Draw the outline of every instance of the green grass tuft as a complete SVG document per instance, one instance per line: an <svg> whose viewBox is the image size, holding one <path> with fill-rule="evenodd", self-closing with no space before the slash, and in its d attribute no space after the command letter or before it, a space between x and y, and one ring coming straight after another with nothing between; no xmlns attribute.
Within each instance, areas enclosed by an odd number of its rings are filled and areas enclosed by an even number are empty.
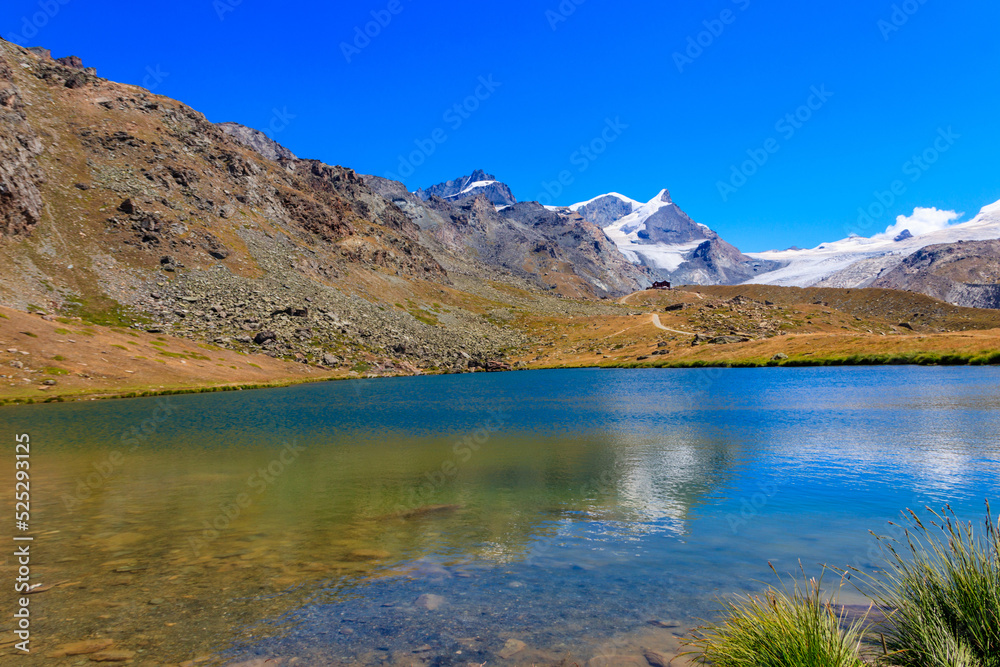
<svg viewBox="0 0 1000 667"><path fill-rule="evenodd" d="M871 588L871 595L880 605L895 611L889 615L887 644L896 654L892 656L892 664L908 667L1000 667L1000 527L993 519L987 502L987 517L984 531L977 530L973 524L960 522L950 507L940 513L930 510L935 520L925 524L912 510L906 516L904 540L879 537L889 565L880 575L866 579Z"/></svg>
<svg viewBox="0 0 1000 667"><path fill-rule="evenodd" d="M833 599L823 599L820 580L812 579L800 585L797 581L791 590L770 588L761 596L738 596L735 601L725 603L720 623L696 629L688 645L695 649L687 655L696 655L701 662L708 662L718 667L863 667L865 663L859 657L860 646L866 631L863 620L845 626L845 619Z"/></svg>

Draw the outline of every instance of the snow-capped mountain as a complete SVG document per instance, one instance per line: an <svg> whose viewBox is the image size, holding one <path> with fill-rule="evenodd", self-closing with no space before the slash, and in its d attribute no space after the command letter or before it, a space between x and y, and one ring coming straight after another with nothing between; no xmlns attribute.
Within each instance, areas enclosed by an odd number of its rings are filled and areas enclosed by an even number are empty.
<svg viewBox="0 0 1000 667"><path fill-rule="evenodd" d="M780 268L752 278L746 282L787 286L866 287L883 274L897 267L906 257L927 246L965 241L1000 239L1000 201L985 208L972 220L925 233L913 235L906 230L897 234L883 233L869 238L854 236L810 249L750 253L751 258L778 263Z"/></svg>
<svg viewBox="0 0 1000 667"><path fill-rule="evenodd" d="M453 202L475 197L480 194L484 195L496 206L508 206L518 203L508 185L497 180L495 176L488 174L481 170L475 170L471 175L462 177L432 186L426 189L420 189L415 194L425 201L434 196Z"/></svg>
<svg viewBox="0 0 1000 667"><path fill-rule="evenodd" d="M567 207L545 206L561 220L576 216L595 227L593 231L601 237L597 245L613 246L619 252L618 267L633 265L652 280L667 280L680 284L729 284L754 283L804 287L814 286L852 288L874 286L910 285L922 292L923 277L914 278L923 262L903 266L905 260L924 248L966 241L1000 240L1000 202L984 207L976 218L964 223L952 224L959 214L935 209L917 209L912 217L902 217L884 232L870 237L853 236L806 250L794 249L743 254L707 226L694 221L674 202L666 188L645 203L614 191ZM415 192L424 202L436 197L449 204L485 197L501 213L517 203L509 187L479 169L467 176ZM979 251L972 245L966 248L936 252L933 256L951 259ZM549 225L542 225L536 230L548 239ZM949 294L969 291L963 287L948 290ZM638 280L630 274L628 280Z"/></svg>
<svg viewBox="0 0 1000 667"><path fill-rule="evenodd" d="M611 193L572 205L569 209L602 226L605 233L628 260L635 264L647 267L663 279L696 284L733 283L742 282L759 272L773 268L770 263L752 259L721 239L713 230L693 220L672 201L669 191L664 189L648 202L644 204L618 193Z"/></svg>

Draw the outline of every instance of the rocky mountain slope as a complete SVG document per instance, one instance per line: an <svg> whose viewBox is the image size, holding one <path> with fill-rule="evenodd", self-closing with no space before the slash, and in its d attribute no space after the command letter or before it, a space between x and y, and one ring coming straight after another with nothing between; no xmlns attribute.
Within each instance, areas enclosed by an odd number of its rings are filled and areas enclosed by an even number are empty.
<svg viewBox="0 0 1000 667"><path fill-rule="evenodd" d="M284 160L297 160L296 156L288 149L275 141L262 132L234 122L225 122L216 124L223 131L241 144L255 151L266 159L277 162Z"/></svg>
<svg viewBox="0 0 1000 667"><path fill-rule="evenodd" d="M496 206L507 206L518 203L511 190L507 185L497 180L495 176L488 174L481 170L476 170L469 176L465 176L423 189L417 190L416 195L425 201L435 197L455 202L464 199L483 195Z"/></svg>
<svg viewBox="0 0 1000 667"><path fill-rule="evenodd" d="M895 268L882 274L871 283L872 287L918 292L953 304L978 308L1000 308L1000 240L986 241L972 241L928 246L903 259Z"/></svg>
<svg viewBox="0 0 1000 667"><path fill-rule="evenodd" d="M0 241L0 303L14 308L211 341L220 347L366 372L384 369L460 369L504 355L524 339L490 312L503 305L473 292L457 290L448 274L420 242L421 229L396 205L372 191L353 171L312 160L300 160L251 131L214 125L193 109L140 88L103 80L77 63L58 63L42 50L34 52L0 40L0 209L3 237ZM272 151L279 163L264 157Z"/></svg>
<svg viewBox="0 0 1000 667"><path fill-rule="evenodd" d="M43 145L28 122L23 100L14 82L14 74L11 64L0 57L0 129L0 186L0 238L30 233L40 220L43 204L39 188L44 181L44 175L36 158L43 152Z"/></svg>
<svg viewBox="0 0 1000 667"><path fill-rule="evenodd" d="M421 241L449 272L483 276L483 271L508 273L538 287L563 296L584 298L620 296L650 285L649 277L642 269L627 262L599 227L568 209L554 211L532 202L499 207L483 192L474 196L447 200L435 195L408 192L404 184L373 176L364 176L365 180L374 190L394 203L419 227Z"/></svg>

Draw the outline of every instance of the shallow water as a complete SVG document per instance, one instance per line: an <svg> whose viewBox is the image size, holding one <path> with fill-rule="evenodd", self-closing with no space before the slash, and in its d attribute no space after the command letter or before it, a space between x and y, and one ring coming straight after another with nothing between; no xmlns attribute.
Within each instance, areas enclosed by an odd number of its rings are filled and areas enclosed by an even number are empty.
<svg viewBox="0 0 1000 667"><path fill-rule="evenodd" d="M820 564L874 568L879 560L868 531L885 532L902 509L950 504L963 517L979 520L1000 474L1000 368L894 368L558 371L358 381L262 391L10 408L0 410L0 438L27 431L32 437L33 582L56 586L32 596L34 650L29 662L77 664L82 657L44 658L61 644L104 636L151 665L201 659L203 664L240 662L257 657L300 658L299 664L582 663L600 655L640 655L645 648L672 655L686 629L712 614L718 597L776 582L767 562L782 572L820 573ZM510 638L527 646L507 661L497 656ZM7 480L13 476L13 453L2 462ZM846 588L845 602L862 602L860 594Z"/></svg>

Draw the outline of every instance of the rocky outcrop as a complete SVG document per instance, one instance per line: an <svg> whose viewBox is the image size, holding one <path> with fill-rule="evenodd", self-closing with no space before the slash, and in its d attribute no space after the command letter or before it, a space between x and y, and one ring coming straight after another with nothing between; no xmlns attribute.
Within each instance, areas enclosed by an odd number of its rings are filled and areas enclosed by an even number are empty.
<svg viewBox="0 0 1000 667"><path fill-rule="evenodd" d="M689 256L676 270L668 274L673 282L681 284L717 284L730 285L742 283L761 273L767 272L775 268L776 263L755 259L741 253L737 248L726 242L713 233L714 237L699 244Z"/></svg>
<svg viewBox="0 0 1000 667"><path fill-rule="evenodd" d="M495 176L488 174L481 170L476 170L469 176L465 176L423 189L417 190L416 195L426 201L434 197L455 201L480 196L484 196L496 206L509 206L518 202L508 186L497 180Z"/></svg>
<svg viewBox="0 0 1000 667"><path fill-rule="evenodd" d="M44 149L42 143L28 122L19 90L15 84L9 62L3 57L8 43L0 41L0 88L0 239L30 233L40 220L43 204L39 187L45 180L37 159Z"/></svg>
<svg viewBox="0 0 1000 667"><path fill-rule="evenodd" d="M633 212L635 204L614 195L606 195L593 200L586 204L578 207L574 207L576 211L586 219L603 228L617 221Z"/></svg>
<svg viewBox="0 0 1000 667"><path fill-rule="evenodd" d="M277 162L284 160L296 160L296 156L288 149L258 130L233 122L225 122L216 124L221 130L241 144L255 151L266 159Z"/></svg>
<svg viewBox="0 0 1000 667"><path fill-rule="evenodd" d="M904 258L895 268L882 274L871 283L872 287L918 292L960 306L995 309L1000 308L1000 240L961 242L928 246Z"/></svg>

